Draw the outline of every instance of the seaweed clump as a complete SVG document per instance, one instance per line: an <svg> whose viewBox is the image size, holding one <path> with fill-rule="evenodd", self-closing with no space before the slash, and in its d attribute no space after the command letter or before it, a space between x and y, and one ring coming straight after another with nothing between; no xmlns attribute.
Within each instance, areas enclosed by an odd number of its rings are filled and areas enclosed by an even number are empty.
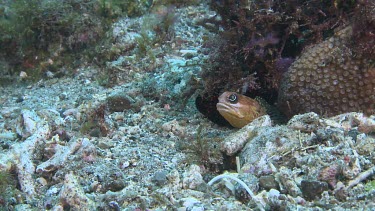
<svg viewBox="0 0 375 211"><path fill-rule="evenodd" d="M364 56L367 58L375 60L375 2L370 0L362 0L357 4L361 5L356 8L356 15L353 22L353 45L351 46L356 54L359 54Z"/></svg>
<svg viewBox="0 0 375 211"><path fill-rule="evenodd" d="M136 16L145 13L151 5L150 0L133 0L129 1L109 0L74 0L70 1L48 0L21 0L17 1L4 1L4 4L0 5L0 46L1 48L0 57L7 61L13 70L13 74L24 70L32 78L37 79L49 72L62 72L64 65L71 65L68 67L76 67L85 62L89 62L94 59L95 47L109 38L106 34L113 21L120 17L129 16Z"/></svg>
<svg viewBox="0 0 375 211"><path fill-rule="evenodd" d="M11 207L12 202L12 198L16 189L16 182L13 175L9 172L5 170L0 170L0 210Z"/></svg>
<svg viewBox="0 0 375 211"><path fill-rule="evenodd" d="M182 150L188 153L188 157L186 158L187 163L195 163L198 165L204 166L207 169L214 172L220 172L228 168L229 164L225 160L218 146L223 139L218 137L212 137L211 138L212 134L206 134L205 135L206 131L205 132L201 124L197 129L195 137L190 137L188 142L182 140L178 142L178 147Z"/></svg>

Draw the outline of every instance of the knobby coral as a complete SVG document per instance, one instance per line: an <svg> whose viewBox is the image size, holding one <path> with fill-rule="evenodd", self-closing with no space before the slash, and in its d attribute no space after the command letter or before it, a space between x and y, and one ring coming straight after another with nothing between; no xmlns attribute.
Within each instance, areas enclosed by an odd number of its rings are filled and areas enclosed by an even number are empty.
<svg viewBox="0 0 375 211"><path fill-rule="evenodd" d="M312 111L321 114L331 116L344 112L359 111L369 114L374 113L375 97L374 93L375 87L375 61L367 58L361 54L354 54L351 48L352 27L347 27L342 30L338 31L334 36L323 42L305 51L298 60L295 61L286 73L281 85L279 92L278 104L280 108L286 115L290 116L295 114L308 112Z"/></svg>

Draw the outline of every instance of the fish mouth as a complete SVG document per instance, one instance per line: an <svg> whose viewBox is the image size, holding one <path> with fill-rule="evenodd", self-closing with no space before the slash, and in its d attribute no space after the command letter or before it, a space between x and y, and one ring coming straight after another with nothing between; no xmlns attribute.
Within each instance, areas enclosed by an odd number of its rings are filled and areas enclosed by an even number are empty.
<svg viewBox="0 0 375 211"><path fill-rule="evenodd" d="M235 107L232 106L234 105L229 105L225 103L220 103L220 102L216 104L216 107L220 114L221 113L223 115L222 113L228 114L229 115L234 116L238 118L243 118L244 116L239 114L237 108Z"/></svg>
<svg viewBox="0 0 375 211"><path fill-rule="evenodd" d="M217 110L226 111L226 112L231 111L234 109L232 107L227 105L228 104L222 103L217 103L216 106Z"/></svg>

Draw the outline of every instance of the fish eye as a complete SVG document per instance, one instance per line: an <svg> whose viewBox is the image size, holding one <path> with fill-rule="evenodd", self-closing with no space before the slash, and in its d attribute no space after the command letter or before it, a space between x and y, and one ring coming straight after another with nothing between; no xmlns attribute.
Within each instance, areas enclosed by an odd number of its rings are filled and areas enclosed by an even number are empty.
<svg viewBox="0 0 375 211"><path fill-rule="evenodd" d="M230 103L237 103L238 99L237 95L236 94L232 94L228 96L228 99Z"/></svg>

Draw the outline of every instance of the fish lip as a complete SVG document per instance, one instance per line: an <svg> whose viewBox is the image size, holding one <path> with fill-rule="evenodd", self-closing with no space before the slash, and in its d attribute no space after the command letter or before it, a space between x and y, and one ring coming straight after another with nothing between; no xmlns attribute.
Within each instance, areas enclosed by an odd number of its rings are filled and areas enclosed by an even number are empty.
<svg viewBox="0 0 375 211"><path fill-rule="evenodd" d="M216 104L216 107L220 114L220 112L225 112L230 115L240 119L243 118L243 115L239 115L236 109L235 109L231 106L230 106L225 103L220 103L220 102ZM237 115L234 115L235 114Z"/></svg>
<svg viewBox="0 0 375 211"><path fill-rule="evenodd" d="M233 108L224 103L217 103L216 106L217 109L220 110L218 109L225 111L233 111Z"/></svg>

